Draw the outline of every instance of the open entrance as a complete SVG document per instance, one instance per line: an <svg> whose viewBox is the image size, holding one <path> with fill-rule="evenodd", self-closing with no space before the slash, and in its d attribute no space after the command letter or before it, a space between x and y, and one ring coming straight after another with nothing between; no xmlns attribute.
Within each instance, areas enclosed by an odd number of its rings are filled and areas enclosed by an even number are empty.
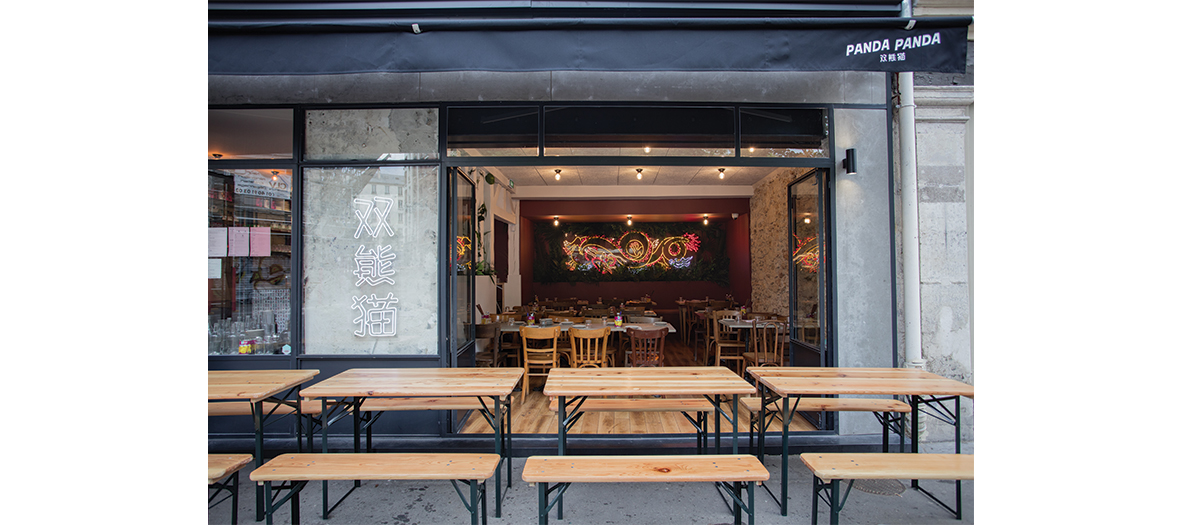
<svg viewBox="0 0 1180 525"><path fill-rule="evenodd" d="M826 333L830 315L801 310L829 307L829 301L814 298L829 281L825 236L814 247L795 242L813 234L792 221L794 210L809 206L788 190L806 179L823 186L834 163L829 146L829 107L647 106L597 104L507 104L444 108L446 132L444 164L460 168L481 186L475 192L502 210L504 194L510 193L516 224L497 219L479 230L491 233L490 253L481 254L495 269L496 283L507 283L488 312L532 311L538 319L568 317L575 323L616 313L666 323L674 330L664 340L664 367L729 365L741 377L744 366L741 330L729 336L740 342L721 351L736 354L736 359L719 359L713 312L734 309L766 319L776 317L789 327L796 317L815 320L813 329L797 333L786 327L784 339L799 337L809 355L789 342L779 364L788 365L793 355L816 366L828 366ZM568 432L572 434L662 434L692 437L692 424L676 412L586 412ZM513 430L522 434L552 434L558 429L551 405L535 378L513 408ZM616 366L627 366L628 358L621 336L610 339ZM460 433L491 432L485 421L469 417ZM810 206L808 220L826 229L826 207ZM514 355L522 341L501 335L500 343ZM741 432L749 429L749 412L741 411L734 417ZM816 430L814 423L795 417L791 430ZM522 366L520 354L502 360L505 366ZM728 416L721 421L722 430L733 428ZM805 293L796 293L795 286L809 286Z"/></svg>

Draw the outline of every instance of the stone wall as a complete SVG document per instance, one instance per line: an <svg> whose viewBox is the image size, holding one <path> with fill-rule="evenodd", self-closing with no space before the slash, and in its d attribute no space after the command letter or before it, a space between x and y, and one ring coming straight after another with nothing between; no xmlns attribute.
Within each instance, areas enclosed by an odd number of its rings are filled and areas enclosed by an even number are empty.
<svg viewBox="0 0 1180 525"><path fill-rule="evenodd" d="M789 263L793 249L788 230L788 186L794 181L809 172L812 168L784 168L773 173L755 184L753 194L750 200L750 255L751 261L752 309L757 312L789 313Z"/></svg>
<svg viewBox="0 0 1180 525"><path fill-rule="evenodd" d="M969 174L971 151L971 121L973 110L973 88L957 86L916 86L915 90L918 180L919 198L922 350L929 372L973 384L972 308L970 282ZM927 423L928 439L937 441L953 439L953 426ZM964 424L964 440L973 438L973 403L966 400L963 404Z"/></svg>

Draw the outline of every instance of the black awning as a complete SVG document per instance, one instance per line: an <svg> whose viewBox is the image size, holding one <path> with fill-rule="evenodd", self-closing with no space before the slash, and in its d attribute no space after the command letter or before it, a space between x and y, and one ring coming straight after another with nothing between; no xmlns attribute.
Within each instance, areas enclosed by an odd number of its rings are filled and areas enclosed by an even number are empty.
<svg viewBox="0 0 1180 525"><path fill-rule="evenodd" d="M968 17L945 18L815 19L636 19L418 20L335 20L328 22L256 22L210 23L208 67L210 75L303 75L396 72L476 71L792 71L966 72Z"/></svg>

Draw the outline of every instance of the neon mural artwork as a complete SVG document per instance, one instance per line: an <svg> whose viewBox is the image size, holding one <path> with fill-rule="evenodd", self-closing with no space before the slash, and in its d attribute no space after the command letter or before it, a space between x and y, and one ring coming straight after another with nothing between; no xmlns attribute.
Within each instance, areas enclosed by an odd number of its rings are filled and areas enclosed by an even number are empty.
<svg viewBox="0 0 1180 525"><path fill-rule="evenodd" d="M642 232L631 230L617 239L601 236L574 236L572 240L564 240L561 247L565 255L564 266L568 271L597 271L603 274L609 274L620 268L636 272L655 266L666 268L685 269L690 265L700 245L700 239L693 233L677 236L654 239Z"/></svg>
<svg viewBox="0 0 1180 525"><path fill-rule="evenodd" d="M808 271L813 273L817 272L820 263L818 239L815 235L801 240L796 236L795 241L796 247L792 255L795 263Z"/></svg>
<svg viewBox="0 0 1180 525"><path fill-rule="evenodd" d="M472 249L472 241L470 237L466 236L457 236L455 245L456 247L456 259L460 261L464 260L468 250ZM468 261L457 264L457 269L462 270L470 270L472 263L469 259Z"/></svg>

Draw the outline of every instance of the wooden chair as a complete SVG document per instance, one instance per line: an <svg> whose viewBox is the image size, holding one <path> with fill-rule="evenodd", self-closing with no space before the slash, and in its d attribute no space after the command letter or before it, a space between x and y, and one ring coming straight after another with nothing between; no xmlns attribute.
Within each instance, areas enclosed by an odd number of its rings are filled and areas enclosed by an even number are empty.
<svg viewBox="0 0 1180 525"><path fill-rule="evenodd" d="M531 377L540 377L543 383L550 369L557 366L557 344L560 332L560 326L544 327L526 327L520 327L520 333L523 340L523 348L525 375L524 388L521 399L522 404L531 390Z"/></svg>
<svg viewBox="0 0 1180 525"><path fill-rule="evenodd" d="M737 372L739 376L743 376L744 366L743 354L746 349L746 343L736 338L736 331L729 329L719 322L723 319L736 319L739 311L733 310L719 310L713 312L711 348L715 357L715 366L722 366L723 361L736 363Z"/></svg>
<svg viewBox="0 0 1180 525"><path fill-rule="evenodd" d="M572 344L571 361L571 367L578 368L599 368L607 366L611 361L607 351L607 341L611 332L610 327L604 327L595 329L587 329L569 328L568 333Z"/></svg>
<svg viewBox="0 0 1180 525"><path fill-rule="evenodd" d="M640 367L645 366L659 367L664 366L663 351L665 338L669 331L666 326L655 330L642 330L629 327L626 332L630 339L631 344L630 357L630 366Z"/></svg>
<svg viewBox="0 0 1180 525"><path fill-rule="evenodd" d="M744 366L790 366L783 360L787 341L787 332L785 323L772 320L767 328L752 328L751 341L752 352L743 353ZM756 323L760 321L760 316L754 317Z"/></svg>
<svg viewBox="0 0 1180 525"><path fill-rule="evenodd" d="M569 333L567 332L560 332L558 342L559 352L563 355L568 355L571 348L572 348ZM555 324L568 323L579 324L584 322L584 318L579 316L567 315L556 315L551 317L551 318Z"/></svg>
<svg viewBox="0 0 1180 525"><path fill-rule="evenodd" d="M644 323L648 324L656 322L661 319L658 317L651 317L640 315L630 315L626 317L628 323Z"/></svg>
<svg viewBox="0 0 1180 525"><path fill-rule="evenodd" d="M698 342L703 344L704 350L704 361L707 362L710 354L712 327L712 317L713 311L708 306L706 302L701 302L702 307L705 311L705 317L702 321L696 314L697 309L691 309L688 316L693 320L692 331L690 339L690 343L693 348L694 354L693 361L697 363L697 346Z"/></svg>

